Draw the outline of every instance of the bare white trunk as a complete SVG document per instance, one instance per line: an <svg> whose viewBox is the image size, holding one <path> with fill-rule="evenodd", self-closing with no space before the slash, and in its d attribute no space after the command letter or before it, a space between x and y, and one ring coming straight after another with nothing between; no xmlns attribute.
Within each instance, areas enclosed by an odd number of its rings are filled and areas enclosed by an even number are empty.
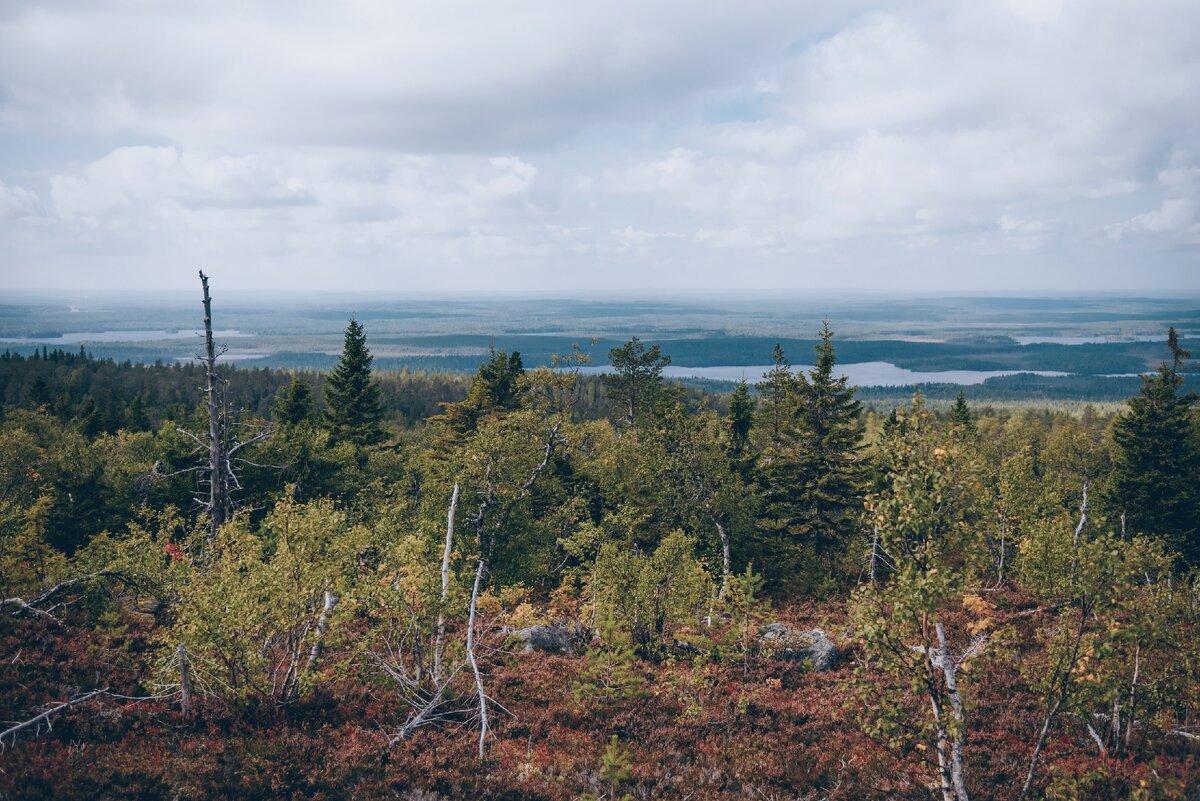
<svg viewBox="0 0 1200 801"><path fill-rule="evenodd" d="M50 720L53 715L96 697L108 694L109 687L105 687L78 696L55 706L28 720L16 724L1 732L0 733L0 749L4 746L5 738L11 738L10 743L15 745L18 733L30 728L34 728L36 732L40 732L42 726L50 727Z"/></svg>
<svg viewBox="0 0 1200 801"><path fill-rule="evenodd" d="M970 801L965 785L965 721L962 700L957 687L955 662L948 650L943 623L939 621L935 625L939 647L939 660L944 679L955 731L951 737L950 764L950 775L958 801Z"/></svg>
<svg viewBox="0 0 1200 801"><path fill-rule="evenodd" d="M1140 642L1135 647L1135 658L1133 675L1131 681L1129 696L1129 712L1125 730L1124 748L1126 749L1130 746L1134 725L1134 714L1136 698L1136 691L1138 686L1140 670Z"/></svg>
<svg viewBox="0 0 1200 801"><path fill-rule="evenodd" d="M1080 519L1074 532L1073 543L1077 546L1088 516L1088 499L1089 481L1085 479L1083 483L1082 492L1082 497L1080 511Z"/></svg>
<svg viewBox="0 0 1200 801"><path fill-rule="evenodd" d="M445 542L441 565L441 590L435 643L433 655L433 664L432 679L435 686L441 685L442 677L442 667L446 620L445 612L449 591L449 583L450 561L453 543L455 518L460 489L460 484L455 482L447 516L447 524Z"/></svg>
<svg viewBox="0 0 1200 801"><path fill-rule="evenodd" d="M322 654L325 635L328 629L329 616L336 606L339 600L336 594L327 588L324 592L323 601L323 607L316 624L316 639L312 646L305 668L306 671L311 670L319 660Z"/></svg>
<svg viewBox="0 0 1200 801"><path fill-rule="evenodd" d="M936 723L936 752L938 760L939 778L942 793L943 801L956 801L949 766L949 756L948 733L944 725L943 712L936 695L931 691L930 698L933 715Z"/></svg>
<svg viewBox="0 0 1200 801"><path fill-rule="evenodd" d="M1085 724L1089 735L1097 745L1100 755L1104 758L1108 759L1108 749L1102 738L1090 722Z"/></svg>
<svg viewBox="0 0 1200 801"><path fill-rule="evenodd" d="M713 515L712 520L718 532L720 538L722 549L722 582L720 590L720 597L724 597L727 592L731 574L731 566L730 545L727 531L719 517Z"/></svg>
<svg viewBox="0 0 1200 801"><path fill-rule="evenodd" d="M869 559L869 580L871 585L875 585L877 581L877 564L879 552L879 538L880 534L878 526L873 526L870 556Z"/></svg>
<svg viewBox="0 0 1200 801"><path fill-rule="evenodd" d="M475 625L477 602L484 573L486 568L482 554L478 563L469 608L466 643L467 656L474 675L479 705L480 729L478 745L478 755L481 760L485 757L486 742L489 726L487 699L475 651Z"/></svg>

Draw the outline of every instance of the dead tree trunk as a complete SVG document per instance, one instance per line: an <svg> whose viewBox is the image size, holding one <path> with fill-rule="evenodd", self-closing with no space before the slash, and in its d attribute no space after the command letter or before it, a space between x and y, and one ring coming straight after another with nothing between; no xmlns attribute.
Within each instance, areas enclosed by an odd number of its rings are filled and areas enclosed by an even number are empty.
<svg viewBox="0 0 1200 801"><path fill-rule="evenodd" d="M197 454L206 454L199 464L171 473L158 473L157 462L150 475L151 480L186 473L200 473L207 476L208 491L207 498L201 493L195 498L208 522L210 541L223 525L233 517L233 492L241 488L233 463L255 464L235 455L244 448L271 437L273 431L269 425L258 427L247 437L233 437L233 430L239 423L230 421L222 390L226 382L217 372L216 363L223 351L218 349L214 341L208 277L200 270L203 293L205 340L204 352L195 356L204 364L206 383L201 389L204 394L208 420L208 431L202 436L181 427L175 429L195 444ZM271 467L268 465L254 465L258 467Z"/></svg>
<svg viewBox="0 0 1200 801"><path fill-rule="evenodd" d="M186 719L190 719L192 715L192 687L188 657L185 646L182 642L177 645L176 654L180 676L180 706L182 715Z"/></svg>
<svg viewBox="0 0 1200 801"><path fill-rule="evenodd" d="M226 459L222 426L219 390L221 379L216 370L217 353L213 335L211 305L208 277L200 270L203 294L205 340L204 362L206 378L205 392L208 417L209 495L207 510L210 520L210 535L215 535L217 531L231 516L232 512L229 493L229 484L226 473Z"/></svg>
<svg viewBox="0 0 1200 801"><path fill-rule="evenodd" d="M474 675L479 706L480 734L478 746L479 759L483 759L486 752L486 738L489 731L488 701L477 659L475 629L478 598L482 582L488 568L488 559L493 545L487 534L487 522L488 512L499 503L493 482L491 462L486 465L484 477L485 491L478 507L469 520L476 534L479 550L478 562L469 606L466 641L467 657ZM528 479L517 488L516 497L521 497L531 489L548 464L555 450L562 441L559 434L562 421L555 423L548 433L546 443L542 449L543 459L532 470Z"/></svg>

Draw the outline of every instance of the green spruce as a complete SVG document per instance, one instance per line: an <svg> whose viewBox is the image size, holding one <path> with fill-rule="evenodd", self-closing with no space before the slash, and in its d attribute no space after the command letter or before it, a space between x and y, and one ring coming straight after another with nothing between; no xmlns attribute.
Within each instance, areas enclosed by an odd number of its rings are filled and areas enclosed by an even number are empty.
<svg viewBox="0 0 1200 801"><path fill-rule="evenodd" d="M324 395L329 406L329 422L335 440L351 442L359 446L377 444L387 437L381 425L383 410L380 388L371 378L372 357L366 345L366 338L362 325L352 317L346 329L342 356L338 364L328 376Z"/></svg>
<svg viewBox="0 0 1200 801"><path fill-rule="evenodd" d="M290 382L279 391L271 410L273 419L279 424L286 427L294 427L313 420L315 413L314 397L311 388L306 380L299 375L295 375Z"/></svg>
<svg viewBox="0 0 1200 801"><path fill-rule="evenodd" d="M832 331L826 321L821 331L813 370L795 375L795 406L783 427L778 445L767 451L762 466L765 534L776 543L776 565L793 564L788 570L811 571L814 565L799 565L807 553L827 560L852 537L862 500L861 471L858 456L862 435L860 402L854 398L855 387L849 385L846 377L835 375L836 361Z"/></svg>
<svg viewBox="0 0 1200 801"><path fill-rule="evenodd" d="M1115 444L1114 467L1109 502L1123 518L1123 526L1129 534L1141 533L1163 537L1189 564L1200 565L1200 443L1195 414L1196 395L1181 392L1183 363L1191 354L1180 347L1175 329L1171 327L1168 339L1173 361L1163 363L1155 373L1143 376L1141 394L1129 400L1129 411L1117 419L1111 432Z"/></svg>
<svg viewBox="0 0 1200 801"><path fill-rule="evenodd" d="M966 432L973 432L975 429L975 424L974 417L966 401L964 392L960 387L955 403L951 409L949 417L951 425L957 427Z"/></svg>

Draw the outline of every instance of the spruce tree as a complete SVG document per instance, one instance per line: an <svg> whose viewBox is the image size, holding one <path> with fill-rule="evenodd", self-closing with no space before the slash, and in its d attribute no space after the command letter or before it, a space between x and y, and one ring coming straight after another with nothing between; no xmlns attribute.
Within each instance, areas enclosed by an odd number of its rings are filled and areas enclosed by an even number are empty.
<svg viewBox="0 0 1200 801"><path fill-rule="evenodd" d="M735 461L741 458L749 445L749 438L752 425L755 403L749 392L748 383L743 379L738 384L730 397L728 408L728 418L729 454Z"/></svg>
<svg viewBox="0 0 1200 801"><path fill-rule="evenodd" d="M367 348L364 329L356 319L351 318L345 333L343 353L337 365L327 378L325 396L329 409L329 422L335 440L348 441L360 446L375 444L385 439L386 434L381 425L383 414L380 387L371 379L371 366L373 358Z"/></svg>
<svg viewBox="0 0 1200 801"><path fill-rule="evenodd" d="M850 532L855 515L861 506L860 476L857 456L862 436L860 402L854 398L856 387L849 385L846 376L834 376L836 358L832 341L833 333L826 320L820 333L820 342L816 347L817 362L814 368L801 382L798 428L804 486L808 495L804 529L823 548Z"/></svg>
<svg viewBox="0 0 1200 801"><path fill-rule="evenodd" d="M762 400L760 412L761 421L757 426L762 436L764 449L779 445L784 440L784 430L792 414L795 400L796 378L791 371L791 365L780 344L776 343L773 353L774 367L765 374L759 387Z"/></svg>
<svg viewBox="0 0 1200 801"><path fill-rule="evenodd" d="M822 329L813 370L795 375L795 409L784 427L779 446L766 451L761 470L764 506L763 528L768 540L775 540L780 564L799 558L803 550L827 559L854 533L857 515L863 500L858 452L862 435L860 419L861 405L854 397L856 388L849 385L846 376L835 376L836 357L832 341L833 333L826 321ZM815 566L797 564L793 567L810 571Z"/></svg>
<svg viewBox="0 0 1200 801"><path fill-rule="evenodd" d="M492 348L488 361L481 364L472 388L472 399L481 409L497 409L512 410L518 407L522 388L520 380L524 373L523 363L519 352L515 351L510 354Z"/></svg>
<svg viewBox="0 0 1200 801"><path fill-rule="evenodd" d="M443 403L443 412L429 419L436 423L444 436L443 445L451 448L455 442L461 444L462 437L475 431L481 419L489 414L500 411L513 411L519 407L525 390L523 379L525 372L520 354L515 351L510 354L491 348L488 361L481 363L466 398L458 402Z"/></svg>
<svg viewBox="0 0 1200 801"><path fill-rule="evenodd" d="M956 401L950 412L949 418L952 426L960 427L964 432L973 432L975 428L974 418L966 401L964 391L960 388Z"/></svg>
<svg viewBox="0 0 1200 801"><path fill-rule="evenodd" d="M290 383L281 389L277 395L271 411L273 419L282 426L293 427L312 420L314 414L314 400L312 390L308 383L301 376L297 375L292 378Z"/></svg>
<svg viewBox="0 0 1200 801"><path fill-rule="evenodd" d="M1114 467L1109 499L1116 512L1124 516L1124 526L1127 532L1162 536L1189 564L1200 565L1200 439L1197 433L1193 407L1197 399L1195 394L1181 392L1183 363L1191 355L1179 346L1175 328L1170 328L1168 340L1173 362L1162 364L1154 374L1144 375L1140 395L1129 400L1129 410L1113 424L1112 435L1115 444Z"/></svg>

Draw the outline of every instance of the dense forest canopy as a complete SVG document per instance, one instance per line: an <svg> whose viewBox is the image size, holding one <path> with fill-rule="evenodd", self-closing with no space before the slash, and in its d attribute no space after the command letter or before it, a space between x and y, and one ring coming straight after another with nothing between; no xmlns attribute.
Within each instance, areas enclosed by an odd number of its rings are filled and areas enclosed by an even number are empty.
<svg viewBox="0 0 1200 801"><path fill-rule="evenodd" d="M994 410L973 406L963 392L940 414L919 394L898 408L872 409L837 370L837 338L827 322L807 354L775 347L774 366L758 385L714 394L661 377L672 355L635 337L609 351L613 375L582 375L586 352L563 353L554 366L527 369L520 353L493 349L473 375L373 372L368 330L351 319L340 360L330 373L120 363L62 349L0 356L0 639L8 664L0 684L0 797L587 798L1186 798L1200 779L1200 410L1184 379L1192 361L1172 329L1159 370L1142 376L1124 411ZM222 526L211 515L222 503L234 512Z"/></svg>

